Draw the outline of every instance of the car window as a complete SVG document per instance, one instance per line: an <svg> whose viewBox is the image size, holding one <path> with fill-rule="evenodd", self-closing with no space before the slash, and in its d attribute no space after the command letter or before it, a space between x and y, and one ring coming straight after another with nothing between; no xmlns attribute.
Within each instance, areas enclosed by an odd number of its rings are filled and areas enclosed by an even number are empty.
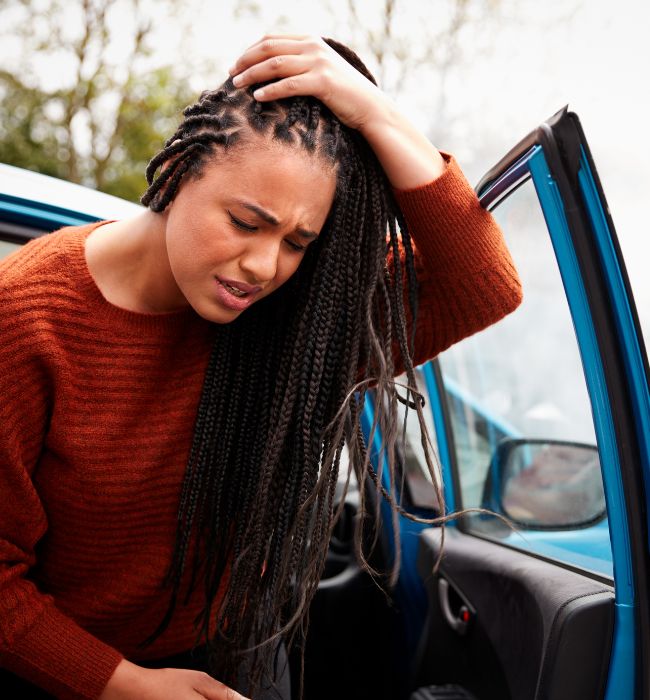
<svg viewBox="0 0 650 700"><path fill-rule="evenodd" d="M498 205L493 214L502 228L523 283L524 300L521 306L504 320L452 347L439 357L459 483L462 508L484 508L505 515L515 524L516 532L488 515L476 514L464 521L470 530L501 539L514 546L520 547L611 576L611 551L599 459L589 397L568 304L552 246L532 182L528 181Z"/></svg>
<svg viewBox="0 0 650 700"><path fill-rule="evenodd" d="M0 240L0 260L16 250L21 247L21 244L9 241Z"/></svg>

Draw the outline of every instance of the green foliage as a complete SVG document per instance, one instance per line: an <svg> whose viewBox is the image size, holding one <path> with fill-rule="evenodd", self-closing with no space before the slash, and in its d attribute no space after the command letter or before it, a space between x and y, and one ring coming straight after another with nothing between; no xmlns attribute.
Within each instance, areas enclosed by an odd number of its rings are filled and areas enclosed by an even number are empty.
<svg viewBox="0 0 650 700"><path fill-rule="evenodd" d="M60 124L52 122L47 113L48 104L55 107L55 98L50 99L39 90L25 86L13 75L0 71L0 161L34 170L54 177L65 178L67 174L67 164L69 153L66 143L66 135L61 132Z"/></svg>
<svg viewBox="0 0 650 700"><path fill-rule="evenodd" d="M61 91L51 93L27 86L11 74L0 71L0 161L60 178L79 182L136 202L146 187L144 171L148 162L173 132L179 121L180 111L195 98L182 81L175 80L169 67L162 67L126 85L116 114L107 113L106 118L115 122L103 154L76 152L67 121L70 110L71 94ZM89 100L89 108L94 109L93 100Z"/></svg>
<svg viewBox="0 0 650 700"><path fill-rule="evenodd" d="M170 68L166 67L154 71L129 86L128 97L122 102L117 116L116 143L107 162L95 172L95 184L98 189L136 202L147 187L144 173L149 160L163 147L165 140L173 134L180 120L182 109L198 97L188 89L185 82L175 79Z"/></svg>
<svg viewBox="0 0 650 700"><path fill-rule="evenodd" d="M13 21L21 49L10 70L0 70L0 161L89 186L136 202L146 187L144 171L149 160L175 130L182 108L195 99L178 69L168 65L153 69L146 64L151 52L149 44L153 21L138 0L125 0L132 13L129 24L121 29L126 48L116 61L110 31L111 13L116 7L114 0L47 0L37 3L32 0L10 0L0 4L0 24L5 30ZM72 70L62 85L52 88L42 78L39 66L51 59L64 61ZM161 0L158 9L170 3Z"/></svg>

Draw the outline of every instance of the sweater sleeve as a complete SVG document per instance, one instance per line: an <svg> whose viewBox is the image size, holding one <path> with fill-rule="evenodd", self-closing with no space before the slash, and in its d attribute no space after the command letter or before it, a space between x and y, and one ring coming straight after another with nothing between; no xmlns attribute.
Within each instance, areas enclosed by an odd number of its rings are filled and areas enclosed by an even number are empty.
<svg viewBox="0 0 650 700"><path fill-rule="evenodd" d="M517 308L522 299L521 283L500 229L489 212L483 209L453 156L443 154L447 163L445 171L434 181L411 190L396 190L395 195L414 242L416 271L419 285L419 298L414 353L414 365L421 364L460 340L489 326ZM401 362L397 353L396 366L401 372Z"/></svg>
<svg viewBox="0 0 650 700"><path fill-rule="evenodd" d="M95 638L58 609L54 599L40 591L30 577L30 570L36 563L36 545L47 532L47 515L34 483L39 457L44 444L51 401L51 380L47 361L40 353L38 332L31 332L38 323L26 298L29 294L12 295L0 290L0 338L0 465L0 656L0 666L30 681L62 700L93 700L99 696L122 657L120 653Z"/></svg>

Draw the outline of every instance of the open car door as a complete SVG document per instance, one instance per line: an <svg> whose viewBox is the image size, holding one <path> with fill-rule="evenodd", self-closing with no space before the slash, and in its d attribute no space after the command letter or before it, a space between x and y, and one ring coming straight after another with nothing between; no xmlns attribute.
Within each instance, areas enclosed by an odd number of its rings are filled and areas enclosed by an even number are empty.
<svg viewBox="0 0 650 700"><path fill-rule="evenodd" d="M454 346L420 370L430 404L449 511L477 509L448 526L440 568L432 574L440 549L439 528L421 529L417 570L428 595L428 611L412 683L417 699L474 697L480 700L627 700L650 697L647 660L650 656L648 593L648 497L650 482L650 408L647 359L629 282L600 182L577 115L563 109L519 143L481 180L476 193L501 225L523 282L524 302L510 317ZM403 498L414 506L422 473L416 460L406 461L407 488ZM482 511L497 512L510 520L510 525ZM403 537L417 528L402 520ZM415 572L404 572L404 580L415 581ZM417 566L412 558L404 557L404 566Z"/></svg>

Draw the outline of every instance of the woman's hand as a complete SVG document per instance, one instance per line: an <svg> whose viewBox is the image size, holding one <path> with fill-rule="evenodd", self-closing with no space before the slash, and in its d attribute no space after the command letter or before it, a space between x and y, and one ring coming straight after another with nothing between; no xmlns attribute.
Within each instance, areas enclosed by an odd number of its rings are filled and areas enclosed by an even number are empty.
<svg viewBox="0 0 650 700"><path fill-rule="evenodd" d="M359 131L374 151L391 183L395 188L405 190L423 185L439 177L446 167L441 155L422 133L418 131L385 94L321 39L317 37L281 35L267 35L244 52L229 71L236 87L246 87L271 80L275 81L256 91L253 96L260 102L295 96L313 96L325 104L344 124Z"/></svg>
<svg viewBox="0 0 650 700"><path fill-rule="evenodd" d="M253 95L260 101L274 100L299 95L311 95L320 100L347 126L363 131L364 126L381 115L389 106L389 100L381 91L320 38L307 36L267 35L244 52L229 71L236 87L244 87L271 80L277 81L258 90Z"/></svg>
<svg viewBox="0 0 650 700"><path fill-rule="evenodd" d="M123 659L117 667L98 700L247 700L237 692L212 678L206 673L191 670L170 668L160 669L146 669Z"/></svg>

